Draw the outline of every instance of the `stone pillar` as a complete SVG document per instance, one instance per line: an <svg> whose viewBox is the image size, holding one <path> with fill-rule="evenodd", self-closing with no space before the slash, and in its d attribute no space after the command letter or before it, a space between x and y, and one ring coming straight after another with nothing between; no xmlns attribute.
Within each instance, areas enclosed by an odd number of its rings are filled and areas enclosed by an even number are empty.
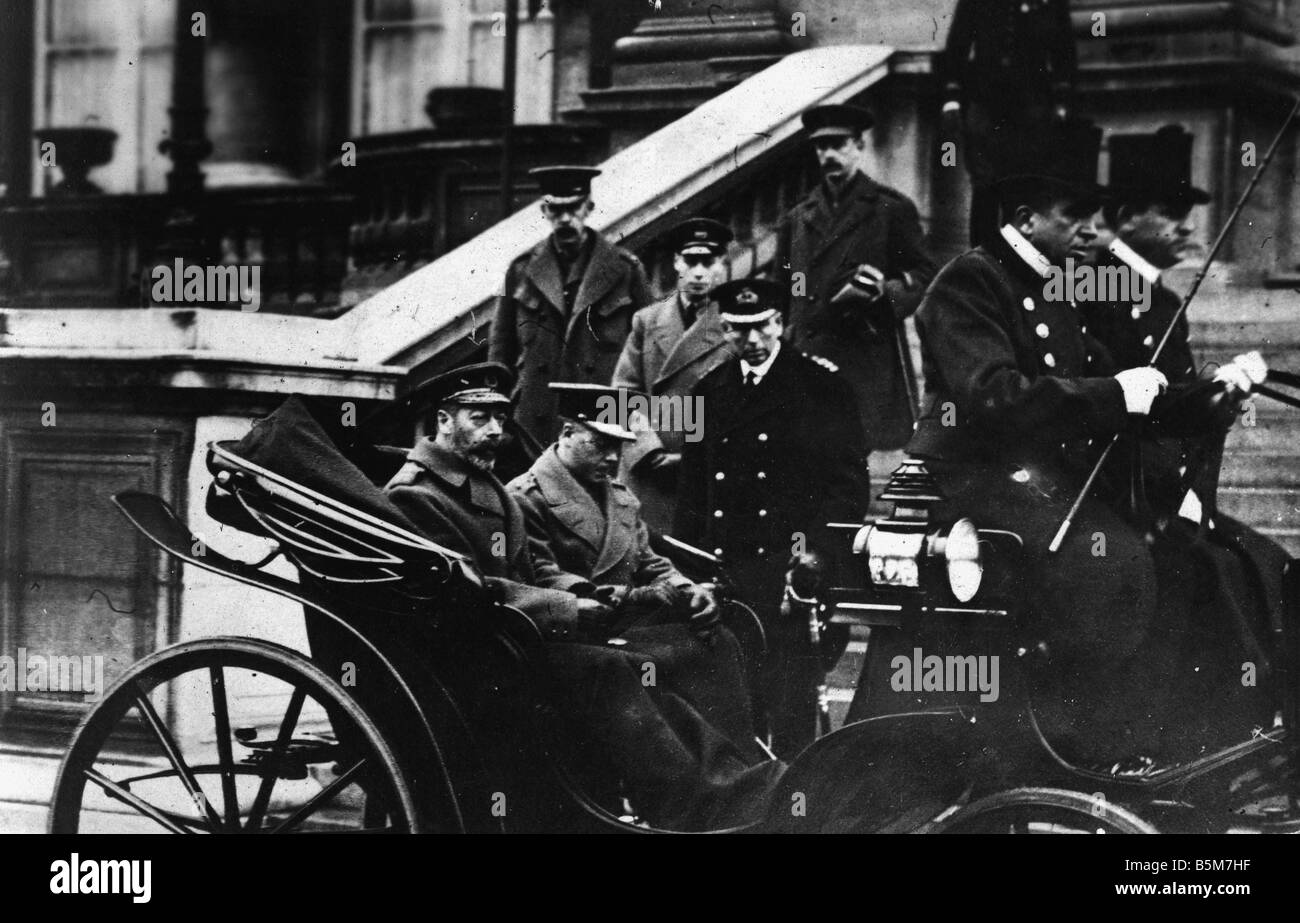
<svg viewBox="0 0 1300 923"><path fill-rule="evenodd" d="M205 132L207 115L205 76L205 47L212 24L206 0L177 0L174 55L169 137L160 144L160 150L171 158L172 168L167 175L167 192L172 201L163 244L159 248L159 256L202 261L207 255L197 214L204 187L204 177L199 165L212 149ZM201 31L194 20L199 13L203 17Z"/></svg>

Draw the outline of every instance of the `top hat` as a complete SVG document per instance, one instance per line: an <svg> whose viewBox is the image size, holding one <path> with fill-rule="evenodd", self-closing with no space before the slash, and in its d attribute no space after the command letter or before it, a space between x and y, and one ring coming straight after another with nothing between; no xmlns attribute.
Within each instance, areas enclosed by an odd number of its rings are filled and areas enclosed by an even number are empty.
<svg viewBox="0 0 1300 923"><path fill-rule="evenodd" d="M875 119L870 111L861 107L843 104L827 104L809 108L802 113L801 119L810 141L822 137L843 136L854 136L872 127Z"/></svg>
<svg viewBox="0 0 1300 923"><path fill-rule="evenodd" d="M998 170L993 182L995 188L1002 189L1012 185L1038 186L1059 190L1077 198L1095 200L1099 207L1108 190L1096 182L1101 136L1101 128L1084 119L1069 119L1064 121L1054 121L1035 131L1003 132L994 145Z"/></svg>
<svg viewBox="0 0 1300 923"><path fill-rule="evenodd" d="M546 202L553 205L577 204L590 196L592 179L601 173L599 169L587 166L565 165L532 168L528 174L536 179Z"/></svg>
<svg viewBox="0 0 1300 923"><path fill-rule="evenodd" d="M1121 201L1127 199L1168 203L1183 206L1209 203L1211 196L1204 190L1193 186L1191 182L1191 156L1194 136L1178 125L1169 124L1162 127L1153 134L1129 135L1115 135L1110 140L1110 187L1115 198Z"/></svg>
<svg viewBox="0 0 1300 923"><path fill-rule="evenodd" d="M683 222L675 227L671 233L673 252L683 255L704 254L720 256L726 252L727 246L734 238L734 234L725 224L709 218L697 217Z"/></svg>
<svg viewBox="0 0 1300 923"><path fill-rule="evenodd" d="M577 422L600 434L627 441L636 441L636 435L620 422L620 413L627 408L627 400L620 401L621 393L628 389L589 383L561 383L551 382L548 387L557 393L557 416Z"/></svg>
<svg viewBox="0 0 1300 923"><path fill-rule="evenodd" d="M785 288L779 283L758 279L732 280L714 289L711 296L718 305L720 317L731 324L756 324L765 322L775 315L785 315Z"/></svg>

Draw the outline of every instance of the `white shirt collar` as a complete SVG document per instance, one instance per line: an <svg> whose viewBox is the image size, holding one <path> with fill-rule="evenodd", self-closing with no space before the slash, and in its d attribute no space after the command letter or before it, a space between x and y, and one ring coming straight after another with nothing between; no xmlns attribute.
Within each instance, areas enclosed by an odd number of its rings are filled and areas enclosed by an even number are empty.
<svg viewBox="0 0 1300 923"><path fill-rule="evenodd" d="M1050 261L1019 232L1014 226L1007 224L1000 228L1001 236L1021 260L1041 278L1047 279L1052 268Z"/></svg>
<svg viewBox="0 0 1300 923"><path fill-rule="evenodd" d="M751 365L742 358L740 361L742 380L747 379L750 372L755 376L754 384L760 383L770 369L781 348L781 341L778 339L765 361L758 365Z"/></svg>
<svg viewBox="0 0 1300 923"><path fill-rule="evenodd" d="M1156 284L1160 280L1161 271L1135 251L1118 237L1115 237L1108 246L1109 252L1116 258L1128 266L1150 285Z"/></svg>

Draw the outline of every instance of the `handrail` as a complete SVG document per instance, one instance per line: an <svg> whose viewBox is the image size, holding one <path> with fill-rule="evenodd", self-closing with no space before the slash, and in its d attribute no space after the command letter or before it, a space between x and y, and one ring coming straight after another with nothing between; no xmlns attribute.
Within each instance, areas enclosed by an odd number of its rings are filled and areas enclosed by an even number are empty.
<svg viewBox="0 0 1300 923"><path fill-rule="evenodd" d="M593 186L595 209L591 226L617 241L654 232L708 201L715 201L766 159L792 149L799 133L801 112L812 105L850 100L887 76L892 48L873 44L816 48L792 54L605 161ZM543 239L547 229L536 205L530 205L364 302L330 324L339 348L348 343L359 361L410 364L449 348L467 338L480 339L508 263Z"/></svg>

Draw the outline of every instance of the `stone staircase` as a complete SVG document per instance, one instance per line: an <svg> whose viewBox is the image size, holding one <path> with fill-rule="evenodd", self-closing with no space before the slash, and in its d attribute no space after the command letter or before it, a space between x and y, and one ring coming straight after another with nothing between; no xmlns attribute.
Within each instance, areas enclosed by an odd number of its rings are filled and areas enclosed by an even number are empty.
<svg viewBox="0 0 1300 923"><path fill-rule="evenodd" d="M1253 398L1253 414L1248 412L1236 425L1228 437L1219 495L1219 509L1269 534L1294 556L1300 556L1300 411L1263 397ZM1273 368L1291 371L1300 369L1300 294L1290 289L1209 289L1209 282L1189 311L1194 352L1200 362L1225 362L1243 351L1258 349Z"/></svg>

